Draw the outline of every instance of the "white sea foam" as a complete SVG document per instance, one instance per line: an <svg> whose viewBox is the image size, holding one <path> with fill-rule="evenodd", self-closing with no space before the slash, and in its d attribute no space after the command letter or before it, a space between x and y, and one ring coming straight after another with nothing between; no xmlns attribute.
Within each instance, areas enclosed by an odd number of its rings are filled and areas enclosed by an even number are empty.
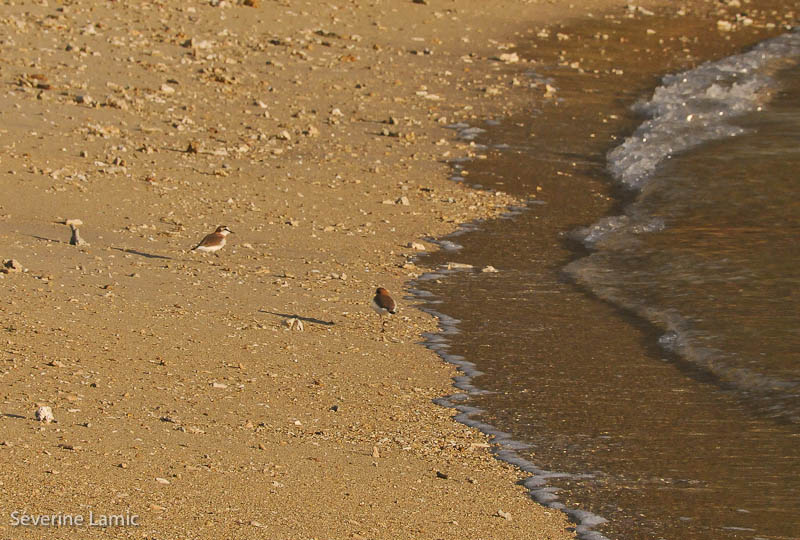
<svg viewBox="0 0 800 540"><path fill-rule="evenodd" d="M513 435L475 418L486 412L480 408L458 403L467 399L471 396L484 395L492 392L476 387L472 382L474 378L482 374L473 362L469 362L462 356L449 353L451 336L459 333L457 326L461 321L434 310L430 307L421 308L439 319L439 333L424 333L426 347L434 351L446 361L457 366L461 373L453 378L454 384L461 392L433 400L439 405L457 410L456 420L468 426L473 427L491 436L495 447L493 451L497 458L510 464L531 475L522 484L527 488L532 499L546 507L561 511L568 515L570 520L576 524L576 531L581 540L609 540L592 528L608 521L601 516L585 510L567 507L558 497L559 488L548 485L549 480L560 478L580 479L593 477L592 475L557 472L542 469L520 455L519 451L530 448L529 444L513 439ZM416 281L424 281L426 276L422 275ZM425 301L430 306L430 297Z"/></svg>
<svg viewBox="0 0 800 540"><path fill-rule="evenodd" d="M678 153L705 142L738 135L744 131L730 122L733 118L758 109L768 97L773 82L770 76L774 69L781 67L786 59L800 55L800 28L794 31L764 42L747 52L704 64L692 70L664 77L661 86L655 90L651 99L637 104L635 109L649 118L623 143L608 154L608 167L616 179L629 188L640 189L660 163Z"/></svg>
<svg viewBox="0 0 800 540"><path fill-rule="evenodd" d="M663 84L654 91L651 99L637 104L636 109L649 117L623 143L608 154L608 167L618 182L641 193L638 199L626 209L624 215L605 217L590 226L572 232L572 236L597 252L592 255L573 262L565 269L576 281L586 284L600 297L635 312L664 329L659 343L666 349L682 356L732 386L750 392L796 391L797 383L762 374L748 366L730 364L725 353L702 344L691 331L692 325L681 314L642 302L641 298L632 297L611 262L613 252L626 252L636 248L641 241L640 235L663 230L666 226L663 220L649 216L638 202L655 189L664 190L669 179L652 174L664 160L703 143L741 134L744 130L731 122L734 118L759 110L769 99L776 86L775 71L800 63L800 29L761 43L747 52L704 64L692 70L664 77Z"/></svg>
<svg viewBox="0 0 800 540"><path fill-rule="evenodd" d="M689 71L665 76L650 99L638 102L633 108L647 118L622 144L610 151L607 157L608 168L617 182L635 191L642 191L660 165L673 156L707 142L744 134L744 129L732 122L736 117L759 110L769 98L776 85L772 75L777 70L797 61L800 56L800 29L761 43L747 52L704 64ZM646 216L635 215L631 206L624 215L606 217L592 225L572 232L572 237L593 249L624 249L636 245L638 234L660 231L665 227L663 221Z"/></svg>

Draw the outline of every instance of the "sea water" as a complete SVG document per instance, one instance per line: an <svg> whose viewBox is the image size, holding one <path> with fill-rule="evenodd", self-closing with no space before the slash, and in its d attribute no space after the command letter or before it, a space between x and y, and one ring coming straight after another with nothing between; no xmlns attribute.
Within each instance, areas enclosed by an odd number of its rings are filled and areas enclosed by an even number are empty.
<svg viewBox="0 0 800 540"><path fill-rule="evenodd" d="M797 167L800 163L800 72L795 63L800 55L800 31L768 41L748 52L666 78L650 100L637 106L650 118L609 155L609 166L615 179L637 193L623 215L611 216L575 234L596 253L571 264L567 271L599 295L665 329L659 342L749 401L757 400L761 412L800 424L800 230L800 178ZM776 81L775 73L785 67Z"/></svg>
<svg viewBox="0 0 800 540"><path fill-rule="evenodd" d="M544 147L526 152L538 175L547 173L547 162L563 176L557 190L546 184L542 196L523 212L447 239L460 245L457 261L499 268L498 275L462 269L442 280L444 271L418 284L436 299L429 309L450 315L447 334L436 338L435 348L464 367L459 393L444 402L462 410L461 418L497 435L502 445L499 454L532 474L526 484L539 502L567 511L584 538L650 539L800 538L800 241L800 35L794 32L738 55L666 78L650 97L636 105L645 120L603 160L612 181L624 187L619 212L581 224L582 214L559 236L550 226L564 226L563 211L586 184L569 182L568 166L585 160L587 175L601 176L591 157ZM526 158L524 149L505 161L503 179L529 188L535 183L519 164ZM570 237L589 251L554 261L542 257L542 252L567 252ZM429 257L432 264L455 259L452 250ZM503 148L522 148L512 140L499 140Z"/></svg>

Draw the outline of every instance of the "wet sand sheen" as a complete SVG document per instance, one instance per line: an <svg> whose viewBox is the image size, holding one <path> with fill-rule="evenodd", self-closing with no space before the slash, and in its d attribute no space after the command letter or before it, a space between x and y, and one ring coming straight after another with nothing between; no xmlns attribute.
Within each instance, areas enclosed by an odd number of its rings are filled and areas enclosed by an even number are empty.
<svg viewBox="0 0 800 540"><path fill-rule="evenodd" d="M659 330L581 291L559 273L581 248L572 244L561 234L614 210L604 169L605 152L615 144L609 138L637 123L624 108L648 85L647 73L633 76L628 93L592 80L598 97L581 110L569 110L569 96L560 110L546 110L532 120L523 114L488 129L478 142L505 147L490 153L490 160L468 164L466 181L522 194L536 191L539 202L512 219L484 224L480 230L451 239L464 247L456 253L435 254L426 263L442 263L453 260L478 266L490 264L502 270L500 274L460 273L444 280L420 284L439 301L433 308L462 321L447 353L463 356L485 374L471 382L492 394L473 396L467 404L487 410L478 418L533 444L531 450L519 452L538 467L554 471L596 475L590 480L570 479L552 483L563 489L558 496L567 506L588 509L614 522L598 529L612 538L737 538L753 532L788 539L797 530L795 502L800 486L794 479L800 463L795 431L758 416L720 388L706 375L656 347ZM560 90L579 91L589 85L577 75L568 81L562 75ZM623 119L608 126L612 114ZM705 51L710 56L727 54L723 51ZM574 117L584 120L577 128Z"/></svg>

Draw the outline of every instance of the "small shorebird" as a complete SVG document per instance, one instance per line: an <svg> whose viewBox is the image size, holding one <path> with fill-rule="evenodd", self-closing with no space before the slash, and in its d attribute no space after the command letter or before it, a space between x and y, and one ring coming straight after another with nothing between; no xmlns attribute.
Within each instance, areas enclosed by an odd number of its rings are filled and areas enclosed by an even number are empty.
<svg viewBox="0 0 800 540"><path fill-rule="evenodd" d="M391 315L396 314L398 310L395 302L385 288L380 287L376 289L376 293L371 303L371 307L381 316L382 322L382 332L385 331L385 327L386 321L383 321L383 315Z"/></svg>
<svg viewBox="0 0 800 540"><path fill-rule="evenodd" d="M205 253L212 253L221 249L226 244L226 235L233 233L228 227L223 225L218 227L214 232L205 236L199 244L192 249L192 251L197 251Z"/></svg>

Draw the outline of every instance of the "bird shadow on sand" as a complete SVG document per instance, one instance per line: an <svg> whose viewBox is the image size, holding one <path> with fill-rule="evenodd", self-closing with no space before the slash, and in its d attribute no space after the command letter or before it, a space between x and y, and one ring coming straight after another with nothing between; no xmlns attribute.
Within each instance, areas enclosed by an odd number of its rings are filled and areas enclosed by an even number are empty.
<svg viewBox="0 0 800 540"><path fill-rule="evenodd" d="M284 318L284 319L293 318L297 319L306 323L321 324L319 325L331 326L335 324L333 321L326 321L310 317L303 317L296 314L288 314L268 311L260 308L259 312L264 313L270 314Z"/></svg>
<svg viewBox="0 0 800 540"><path fill-rule="evenodd" d="M37 235L30 235L31 237L36 239L39 240L56 243L70 244L68 240L55 239L41 236Z"/></svg>
<svg viewBox="0 0 800 540"><path fill-rule="evenodd" d="M132 249L126 249L114 247L113 249L119 251L126 253L144 257L152 259L158 259L173 260L172 257L144 252Z"/></svg>
<svg viewBox="0 0 800 540"><path fill-rule="evenodd" d="M26 417L21 415L10 413L2 413L2 416L9 418L18 419L26 419Z"/></svg>

